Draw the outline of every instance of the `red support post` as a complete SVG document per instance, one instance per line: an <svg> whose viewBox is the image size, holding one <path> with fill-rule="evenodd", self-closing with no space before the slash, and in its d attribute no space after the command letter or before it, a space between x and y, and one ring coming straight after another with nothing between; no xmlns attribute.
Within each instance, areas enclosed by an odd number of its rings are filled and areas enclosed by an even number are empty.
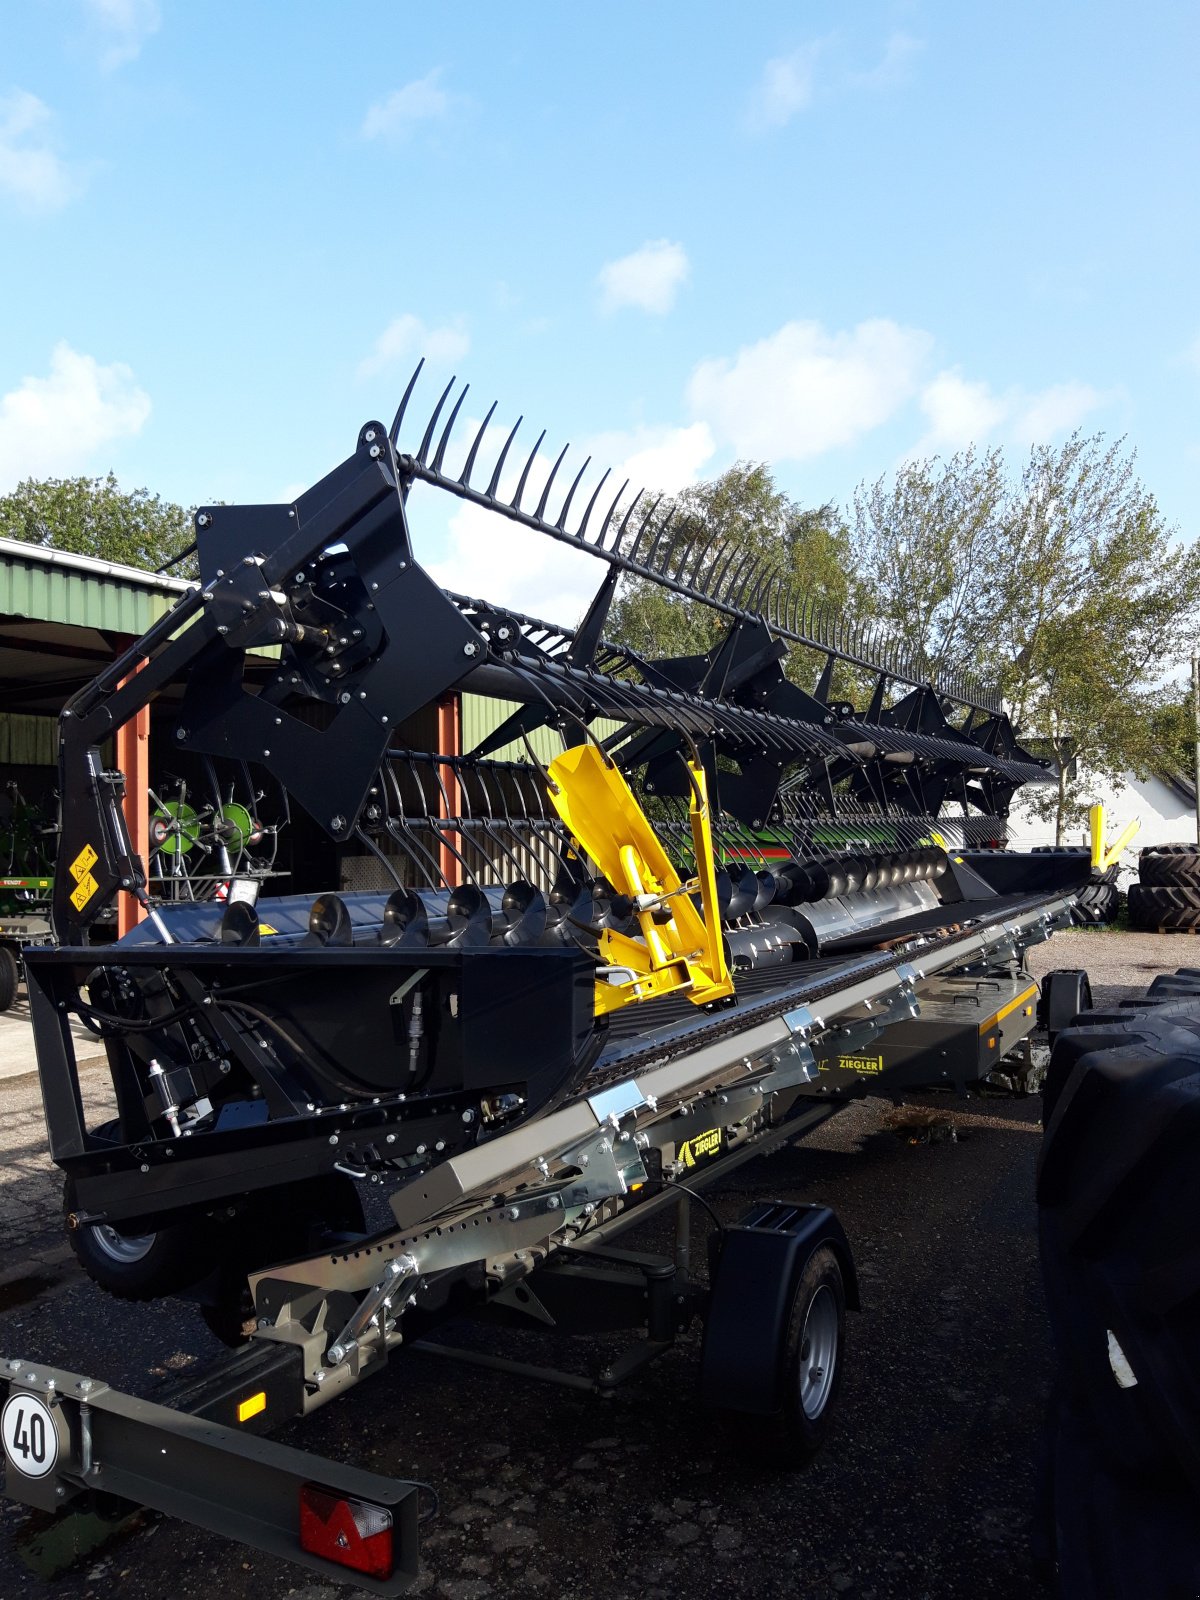
<svg viewBox="0 0 1200 1600"><path fill-rule="evenodd" d="M456 757L461 755L461 708L459 694L453 693L438 701L437 708L438 753L442 755ZM458 816L461 808L461 797L457 776L450 768L442 767L441 774L444 795L439 793L438 814L441 819ZM448 887L456 887L460 882L460 863L456 855L443 840L439 840L438 850L440 870Z"/></svg>
<svg viewBox="0 0 1200 1600"><path fill-rule="evenodd" d="M150 850L149 807L148 797L150 712L149 706L145 706L116 732L116 764L125 776L124 816L133 853L139 856L149 872ZM145 909L131 893L121 893L118 897L118 935L122 936L131 931L146 915Z"/></svg>

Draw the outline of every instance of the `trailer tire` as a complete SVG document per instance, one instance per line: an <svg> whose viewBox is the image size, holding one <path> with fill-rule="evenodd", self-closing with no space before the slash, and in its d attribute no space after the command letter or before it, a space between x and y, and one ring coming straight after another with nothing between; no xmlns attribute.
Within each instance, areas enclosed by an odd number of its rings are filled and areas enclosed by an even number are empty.
<svg viewBox="0 0 1200 1600"><path fill-rule="evenodd" d="M812 1252L798 1278L790 1310L783 1352L783 1406L773 1414L728 1413L728 1419L743 1453L760 1460L765 1456L774 1465L796 1470L807 1465L824 1443L832 1424L844 1361L846 1290L841 1266L835 1249L824 1244Z"/></svg>
<svg viewBox="0 0 1200 1600"><path fill-rule="evenodd" d="M17 994L19 975L16 957L8 945L0 945L0 1012L9 1009L14 1002Z"/></svg>
<svg viewBox="0 0 1200 1600"><path fill-rule="evenodd" d="M146 1234L125 1233L107 1224L79 1224L75 1222L76 1201L73 1181L69 1176L64 1180L63 1205L70 1247L87 1275L104 1291L120 1299L143 1302L165 1297L202 1278L211 1267L211 1243L205 1241L198 1228L187 1223L177 1223Z"/></svg>
<svg viewBox="0 0 1200 1600"><path fill-rule="evenodd" d="M254 1305L249 1286L248 1275L279 1260L315 1254L366 1233L367 1227L361 1196L354 1182L342 1174L329 1173L250 1194L235 1223L236 1243L229 1242L218 1251L218 1265L200 1289L200 1313L210 1332L230 1349L246 1344L254 1328Z"/></svg>

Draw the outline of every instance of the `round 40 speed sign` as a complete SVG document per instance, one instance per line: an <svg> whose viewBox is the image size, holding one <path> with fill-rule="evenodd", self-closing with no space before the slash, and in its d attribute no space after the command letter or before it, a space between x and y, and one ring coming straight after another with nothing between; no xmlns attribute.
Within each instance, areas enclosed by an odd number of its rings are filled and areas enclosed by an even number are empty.
<svg viewBox="0 0 1200 1600"><path fill-rule="evenodd" d="M25 1477L40 1478L52 1471L58 1458L59 1436L55 1420L48 1407L43 1401L27 1393L17 1393L10 1396L0 1415L0 1435L6 1457Z"/></svg>

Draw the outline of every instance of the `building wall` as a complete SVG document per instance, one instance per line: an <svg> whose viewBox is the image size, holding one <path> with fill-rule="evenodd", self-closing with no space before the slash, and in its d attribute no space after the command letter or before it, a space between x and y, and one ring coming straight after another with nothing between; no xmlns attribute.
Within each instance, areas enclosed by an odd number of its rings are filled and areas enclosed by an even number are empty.
<svg viewBox="0 0 1200 1600"><path fill-rule="evenodd" d="M1106 837L1111 840L1118 836L1130 820L1139 817L1141 826L1121 858L1122 882L1129 873L1135 874L1141 848L1164 843L1194 841L1197 836L1194 804L1161 779L1153 777L1144 781L1129 775L1121 791L1105 793L1103 783L1095 783L1094 791L1102 798L1106 808ZM1054 823L1041 821L1022 809L1019 794L1010 818L1009 841L1013 849L1027 850L1037 845L1052 845L1054 841ZM1068 832L1065 843L1074 844L1091 842L1086 824Z"/></svg>

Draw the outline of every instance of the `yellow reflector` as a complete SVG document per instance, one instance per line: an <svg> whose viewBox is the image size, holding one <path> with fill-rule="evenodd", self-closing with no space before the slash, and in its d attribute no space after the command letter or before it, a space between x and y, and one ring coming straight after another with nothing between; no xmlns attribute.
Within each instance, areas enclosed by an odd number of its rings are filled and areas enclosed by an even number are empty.
<svg viewBox="0 0 1200 1600"><path fill-rule="evenodd" d="M266 1410L267 1399L265 1391L261 1391L239 1403L237 1409L237 1415L239 1423L243 1423Z"/></svg>

